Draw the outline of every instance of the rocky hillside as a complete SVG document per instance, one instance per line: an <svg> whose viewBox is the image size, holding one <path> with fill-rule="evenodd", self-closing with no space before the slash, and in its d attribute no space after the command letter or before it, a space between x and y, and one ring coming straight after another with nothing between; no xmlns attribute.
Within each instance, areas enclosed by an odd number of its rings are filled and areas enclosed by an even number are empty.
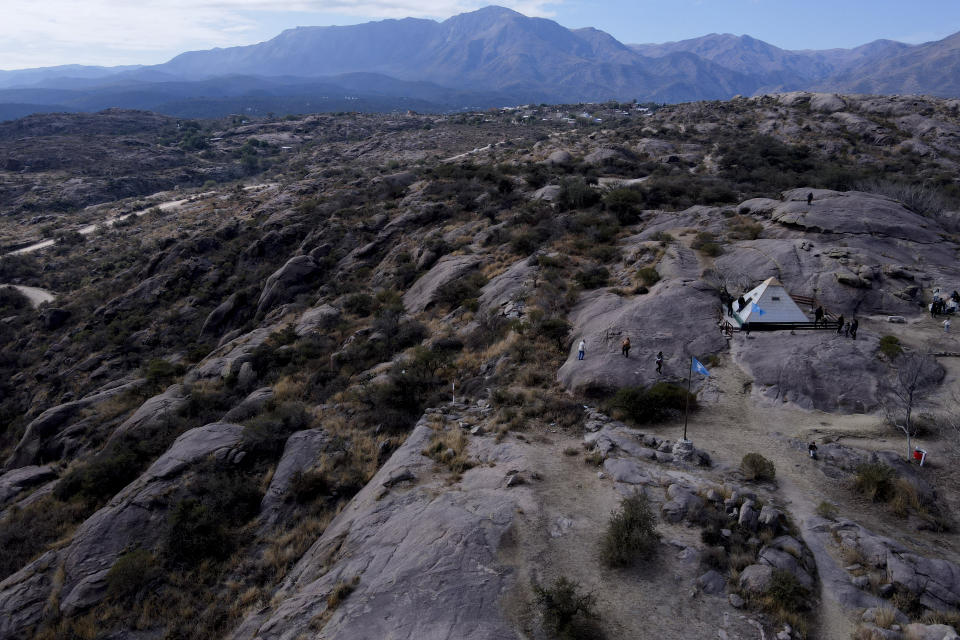
<svg viewBox="0 0 960 640"><path fill-rule="evenodd" d="M141 113L37 116L0 129L2 197L0 284L0 311L0 636L7 638L707 638L954 638L960 616L960 556L955 547L957 342L925 309L935 291L960 289L957 168L960 115L956 101L792 93L647 110L632 104L574 105L443 116L339 114L268 120L176 121ZM723 294L741 294L773 276L798 300L860 323L855 340L835 330L723 334L717 324ZM924 467L906 462L905 419L913 441L931 454ZM691 356L710 369L685 391ZM820 445L817 461L806 454L811 439ZM681 440L688 402L690 442ZM55 298L23 298L39 289Z"/></svg>

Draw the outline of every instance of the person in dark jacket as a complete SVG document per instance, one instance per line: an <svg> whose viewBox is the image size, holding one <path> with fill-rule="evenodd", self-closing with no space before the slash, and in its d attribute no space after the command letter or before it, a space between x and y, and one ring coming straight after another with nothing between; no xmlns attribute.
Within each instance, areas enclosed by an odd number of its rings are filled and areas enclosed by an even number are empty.
<svg viewBox="0 0 960 640"><path fill-rule="evenodd" d="M850 328L850 337L855 340L856 338L858 328L859 324L858 319L854 318L851 323Z"/></svg>
<svg viewBox="0 0 960 640"><path fill-rule="evenodd" d="M815 325L817 325L823 321L824 315L824 311L822 306L818 306L815 312Z"/></svg>
<svg viewBox="0 0 960 640"><path fill-rule="evenodd" d="M839 335L843 332L844 324L844 316L840 315L837 322L837 334Z"/></svg>
<svg viewBox="0 0 960 640"><path fill-rule="evenodd" d="M626 337L622 343L622 352L623 356L628 358L631 345L629 337Z"/></svg>
<svg viewBox="0 0 960 640"><path fill-rule="evenodd" d="M662 369L664 357L662 351L657 353L656 362L656 370L658 374L662 374Z"/></svg>

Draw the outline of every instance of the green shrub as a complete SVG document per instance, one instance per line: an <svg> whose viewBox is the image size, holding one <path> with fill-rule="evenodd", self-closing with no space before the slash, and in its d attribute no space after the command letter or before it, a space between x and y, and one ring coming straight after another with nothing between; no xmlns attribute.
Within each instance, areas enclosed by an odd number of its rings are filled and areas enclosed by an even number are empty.
<svg viewBox="0 0 960 640"><path fill-rule="evenodd" d="M305 472L296 472L292 477L290 482L288 494L299 504L304 504L309 503L321 496L328 495L331 493L331 487L325 473L319 469L311 469Z"/></svg>
<svg viewBox="0 0 960 640"><path fill-rule="evenodd" d="M656 519L645 494L638 491L622 500L619 509L612 514L605 533L600 543L600 555L603 562L610 567L622 567L630 565L639 559L648 556L658 542L658 535L655 529Z"/></svg>
<svg viewBox="0 0 960 640"><path fill-rule="evenodd" d="M245 449L253 454L271 455L280 453L286 440L292 433L308 428L312 422L312 417L302 402L288 401L271 407L265 412L247 421L244 426L243 437Z"/></svg>
<svg viewBox="0 0 960 640"><path fill-rule="evenodd" d="M687 392L685 388L669 383L659 382L648 388L640 387L625 387L618 390L606 403L608 410L618 411L631 421L640 424L660 422L675 417L684 411L688 401L690 410L694 411L697 407L696 399L694 395Z"/></svg>
<svg viewBox="0 0 960 640"><path fill-rule="evenodd" d="M24 310L30 307L29 299L18 290L8 286L0 286L0 312L6 313Z"/></svg>
<svg viewBox="0 0 960 640"><path fill-rule="evenodd" d="M740 467L745 477L750 480L766 481L775 479L775 466L773 462L767 459L760 454L755 452L750 452L743 456Z"/></svg>
<svg viewBox="0 0 960 640"><path fill-rule="evenodd" d="M439 304L448 306L452 309L461 306L469 306L470 302L477 299L482 288L487 282L487 278L480 272L476 271L455 279L441 286L437 291L436 300Z"/></svg>
<svg viewBox="0 0 960 640"><path fill-rule="evenodd" d="M147 585L159 575L158 569L155 558L152 553L144 549L136 549L120 556L114 563L108 572L106 578L108 596L114 599L121 600L135 597Z"/></svg>
<svg viewBox="0 0 960 640"><path fill-rule="evenodd" d="M596 597L590 593L581 593L579 584L561 576L549 587L543 587L537 584L533 585L535 600L550 631L563 640L575 640L579 638L587 637L589 622L599 618L596 608Z"/></svg>
<svg viewBox="0 0 960 640"><path fill-rule="evenodd" d="M656 268L650 266L639 268L637 274L638 276L645 287L651 287L659 281L661 277Z"/></svg>
<svg viewBox="0 0 960 640"><path fill-rule="evenodd" d="M808 606L809 590L802 586L796 577L790 572L776 568L773 572L770 585L764 596L766 607L775 611L780 611L788 613L795 613L806 610Z"/></svg>
<svg viewBox="0 0 960 640"><path fill-rule="evenodd" d="M574 278L581 287L585 289L594 289L606 286L608 283L610 275L607 268L599 265L592 265L580 269L575 275Z"/></svg>
<svg viewBox="0 0 960 640"><path fill-rule="evenodd" d="M155 388L167 386L173 382L176 378L183 375L185 369L183 365L178 364L174 364L162 359L154 359L149 361L144 371L145 377L148 383Z"/></svg>
<svg viewBox="0 0 960 640"><path fill-rule="evenodd" d="M175 505L168 517L169 530L166 551L168 557L172 562L186 564L191 566L206 558L223 558L229 546L229 538L224 526L212 511L197 499L183 499Z"/></svg>
<svg viewBox="0 0 960 640"><path fill-rule="evenodd" d="M167 563L175 567L192 567L207 559L222 560L232 552L236 531L258 513L262 496L255 478L234 467L220 468L217 462L211 462L197 469L197 479L188 487L189 495L176 502L168 515L167 529L163 548Z"/></svg>
<svg viewBox="0 0 960 640"><path fill-rule="evenodd" d="M890 335L882 336L879 343L880 350L888 359L893 360L898 356L903 353L902 345L897 337Z"/></svg>
<svg viewBox="0 0 960 640"><path fill-rule="evenodd" d="M855 490L876 502L885 502L893 496L895 483L897 476L896 472L889 466L879 463L867 463L857 466L854 481Z"/></svg>
<svg viewBox="0 0 960 640"><path fill-rule="evenodd" d="M620 224L627 225L636 223L639 218L640 213L644 200L643 196L637 191L629 188L620 188L609 191L604 198L604 203L607 209L616 215Z"/></svg>
<svg viewBox="0 0 960 640"><path fill-rule="evenodd" d="M675 239L672 235L666 232L662 231L658 231L651 236L651 239L658 242L665 243L673 242Z"/></svg>
<svg viewBox="0 0 960 640"><path fill-rule="evenodd" d="M29 562L46 550L48 546L70 532L77 525L91 515L91 510L81 503L77 502L65 503L48 496L24 507L9 507L0 521L0 581L22 568Z"/></svg>
<svg viewBox="0 0 960 640"><path fill-rule="evenodd" d="M363 317L370 315L374 311L375 299L371 295L363 293L355 293L345 297L342 304L344 310L355 315Z"/></svg>
<svg viewBox="0 0 960 640"><path fill-rule="evenodd" d="M561 189L557 198L557 203L562 210L579 209L583 209L588 208L598 203L601 197L598 191L592 187L582 178L566 178L561 185Z"/></svg>

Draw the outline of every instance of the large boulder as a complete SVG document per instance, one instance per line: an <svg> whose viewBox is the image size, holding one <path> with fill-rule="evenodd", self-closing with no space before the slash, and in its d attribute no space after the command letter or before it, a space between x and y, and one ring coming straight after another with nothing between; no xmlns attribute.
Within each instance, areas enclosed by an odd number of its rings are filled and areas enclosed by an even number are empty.
<svg viewBox="0 0 960 640"><path fill-rule="evenodd" d="M111 434L109 440L113 440L124 434L135 431L142 430L147 432L163 425L165 421L177 414L189 401L189 397L183 385L177 384L170 386L162 393L148 399L128 418L116 429Z"/></svg>
<svg viewBox="0 0 960 640"><path fill-rule="evenodd" d="M265 342L272 334L281 329L282 325L274 325L255 329L248 333L234 338L211 353L185 375L184 382L188 384L196 382L200 380L214 378L225 378L232 374L237 375L244 363L251 362L253 351Z"/></svg>
<svg viewBox="0 0 960 640"><path fill-rule="evenodd" d="M733 353L737 362L753 379L753 391L766 401L777 403L790 402L806 409L867 413L877 408L881 400L882 381L889 375L889 368L876 357L879 341L877 335L861 332L856 340L842 337L831 331L812 331L793 334L787 332L753 333L748 339L734 341Z"/></svg>
<svg viewBox="0 0 960 640"><path fill-rule="evenodd" d="M57 435L69 426L73 421L81 416L82 410L102 403L120 394L138 387L143 384L143 380L135 380L97 391L76 401L56 406L42 413L29 423L19 442L5 464L7 470L35 464L43 458L47 461L60 457L58 450L46 448Z"/></svg>
<svg viewBox="0 0 960 640"><path fill-rule="evenodd" d="M701 359L726 349L726 342L716 325L714 311L718 303L711 289L700 282L672 280L655 285L647 295L623 297L602 289L587 293L570 313L572 343L570 355L558 372L558 380L569 389L612 388L651 384L662 379L670 380L684 377L692 354ZM665 354L664 375L658 377L654 364L658 350ZM620 345L625 337L631 338L632 348L629 359L621 356ZM586 355L583 361L577 360L577 345L582 338L586 344Z"/></svg>
<svg viewBox="0 0 960 640"><path fill-rule="evenodd" d="M534 288L538 271L535 257L530 257L516 262L504 272L491 279L482 289L478 299L480 312L494 314L505 314L510 306L517 307Z"/></svg>
<svg viewBox="0 0 960 640"><path fill-rule="evenodd" d="M766 592L770 587L772 580L774 568L767 564L755 564L745 567L739 576L739 585L744 591L755 594L761 594Z"/></svg>
<svg viewBox="0 0 960 640"><path fill-rule="evenodd" d="M448 487L444 477L433 473L434 461L422 455L435 432L424 419L364 489L341 512L292 570L270 606L252 612L232 635L233 640L290 640L307 635L320 635L331 640L387 638L485 638L505 640L517 637L512 624L505 620L499 602L514 583L512 572L499 564L497 555L519 507L535 509L531 491L526 485L505 486L502 469L483 463L465 473L455 490ZM524 468L528 463L509 443L495 444L491 438L471 439L471 457L483 462L509 461L510 468ZM335 610L327 607L328 597L339 584L354 584L353 592Z"/></svg>
<svg viewBox="0 0 960 640"><path fill-rule="evenodd" d="M759 213L784 226L818 233L851 234L889 237L926 244L938 241L944 232L936 222L912 212L899 202L888 197L856 191L840 192L821 189L804 189L800 188L784 192L784 201L758 199L745 202L740 206L749 208L752 213ZM812 204L808 205L806 200L808 193L813 193L814 197Z"/></svg>
<svg viewBox="0 0 960 640"><path fill-rule="evenodd" d="M336 308L329 304L323 304L309 309L302 314L295 327L296 334L302 337L319 330L328 329L336 325L339 321L341 317L341 312Z"/></svg>
<svg viewBox="0 0 960 640"><path fill-rule="evenodd" d="M408 313L418 313L424 311L436 301L438 293L443 286L461 277L478 268L483 261L481 257L474 255L449 255L442 258L425 274L413 284L403 297L403 303Z"/></svg>
<svg viewBox="0 0 960 640"><path fill-rule="evenodd" d="M322 269L310 256L300 255L292 258L268 278L259 299L257 311L258 315L265 313L278 304L291 301L295 296L311 289L316 281L322 273Z"/></svg>
<svg viewBox="0 0 960 640"><path fill-rule="evenodd" d="M0 475L0 509L19 497L24 491L33 488L57 477L57 470L51 465L21 467Z"/></svg>
<svg viewBox="0 0 960 640"><path fill-rule="evenodd" d="M282 513L284 502L289 498L288 493L291 483L296 475L306 472L319 465L325 453L330 452L333 439L325 430L319 428L296 432L288 438L282 455L270 484L261 502L261 520L268 524L274 524Z"/></svg>
<svg viewBox="0 0 960 640"><path fill-rule="evenodd" d="M77 529L67 547L45 554L0 583L0 638L24 637L27 630L37 624L47 603L56 603L63 615L73 615L101 601L107 591L106 576L119 556L133 548L155 549L161 541L167 516L164 498L180 483L180 479L188 469L212 455L229 458L235 455L242 437L243 427L239 425L214 423L185 433L137 479L125 488ZM59 586L58 597L51 598L51 590Z"/></svg>

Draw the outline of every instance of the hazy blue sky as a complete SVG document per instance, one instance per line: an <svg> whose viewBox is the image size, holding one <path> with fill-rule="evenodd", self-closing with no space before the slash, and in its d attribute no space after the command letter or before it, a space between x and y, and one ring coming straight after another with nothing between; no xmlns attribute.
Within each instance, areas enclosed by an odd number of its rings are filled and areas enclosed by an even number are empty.
<svg viewBox="0 0 960 640"><path fill-rule="evenodd" d="M0 70L71 63L111 65L160 63L185 50L255 43L272 37L285 28L304 25L352 24L370 20L410 16L440 19L490 3L474 0L79 0L2 0L3 18L0 22ZM505 0L499 3L527 14L552 18L569 27L597 26L625 43L663 42L694 37L713 32L747 34L785 48L818 48L851 47L884 37L914 43L938 39L960 30L960 0L561 0Z"/></svg>

